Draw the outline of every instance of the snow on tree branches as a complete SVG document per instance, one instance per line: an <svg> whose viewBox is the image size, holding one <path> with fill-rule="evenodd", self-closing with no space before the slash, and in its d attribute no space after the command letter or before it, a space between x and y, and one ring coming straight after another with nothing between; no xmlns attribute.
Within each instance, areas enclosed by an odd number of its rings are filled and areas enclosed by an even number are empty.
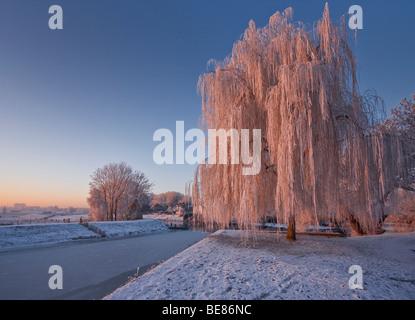
<svg viewBox="0 0 415 320"><path fill-rule="evenodd" d="M378 98L370 93L360 94L356 74L356 63L343 18L336 26L330 19L327 3L322 17L311 30L300 22L291 23L293 11L290 7L282 13L275 13L264 28L257 28L251 20L241 40L234 44L231 55L222 61L213 62L214 70L201 76L198 85L202 98L202 111L201 124L203 129L261 129L262 139L261 172L255 176L242 176L241 165L224 165L200 164L195 173L192 196L195 213L199 213L208 225L217 224L224 227L235 219L242 230L251 228L253 224L263 221L269 212L275 211L279 223L294 223L299 228L327 220L344 228L348 222L359 234L373 234L379 232L384 216L383 209L385 197L396 184L397 170L405 180L407 173L400 170L405 166L400 137L385 138L384 132L374 126L373 114Z"/></svg>
<svg viewBox="0 0 415 320"><path fill-rule="evenodd" d="M120 163L111 163L106 165L102 168L97 169L91 176L89 196L87 200L90 207L90 216L91 220L96 221L104 220L106 221L134 219L140 217L144 208L150 204L150 190L152 186L147 177L141 172L137 171L133 171L132 167L123 162Z"/></svg>

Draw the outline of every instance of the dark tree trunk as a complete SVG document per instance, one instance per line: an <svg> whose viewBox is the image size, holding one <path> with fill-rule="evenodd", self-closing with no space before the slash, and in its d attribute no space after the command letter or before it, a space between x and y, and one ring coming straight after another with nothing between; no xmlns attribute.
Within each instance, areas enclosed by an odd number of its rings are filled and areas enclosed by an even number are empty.
<svg viewBox="0 0 415 320"><path fill-rule="evenodd" d="M365 235L365 233L362 228L358 220L350 211L348 211L349 221L352 228L359 236L361 236Z"/></svg>
<svg viewBox="0 0 415 320"><path fill-rule="evenodd" d="M294 241L296 240L296 233L295 218L294 216L290 216L288 224L287 236L287 240Z"/></svg>
<svg viewBox="0 0 415 320"><path fill-rule="evenodd" d="M347 208L343 208L342 210L344 211L344 216L347 217L350 226L355 233L359 236L371 235L382 234L385 230L382 228L385 217L384 213L383 212L378 222L377 227L376 229L367 231L363 229L361 224L359 220L351 210ZM341 231L344 235L348 235L349 233L346 229L346 225L342 225L344 226L340 227Z"/></svg>

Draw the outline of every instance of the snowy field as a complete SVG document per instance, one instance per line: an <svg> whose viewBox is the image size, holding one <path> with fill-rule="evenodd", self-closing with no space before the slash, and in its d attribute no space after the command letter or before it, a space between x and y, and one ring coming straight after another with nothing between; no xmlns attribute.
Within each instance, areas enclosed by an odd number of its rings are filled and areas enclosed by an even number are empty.
<svg viewBox="0 0 415 320"><path fill-rule="evenodd" d="M87 224L99 229L104 233L106 237L117 237L143 234L168 230L168 226L163 222L155 219L150 219L146 218L141 220L127 221L100 222L90 222Z"/></svg>
<svg viewBox="0 0 415 320"><path fill-rule="evenodd" d="M98 238L99 235L89 230L85 227L79 224L74 224L67 223L65 224L39 224L12 226L0 226L0 248L11 248L42 244L50 244L82 239L87 239Z"/></svg>
<svg viewBox="0 0 415 320"><path fill-rule="evenodd" d="M112 222L93 222L87 223L93 227L76 223L39 224L11 226L0 226L0 249L6 249L43 244L52 244L65 242L74 240L100 238L105 235L107 237L121 237L144 234L155 232L168 230L168 226L161 221L152 219L142 219L144 220Z"/></svg>
<svg viewBox="0 0 415 320"><path fill-rule="evenodd" d="M241 238L239 231L228 230L217 232L168 260L159 266L117 290L104 299L225 299L229 300L260 299L415 299L415 233L395 234L385 234L377 236L346 238L335 238L308 236L298 236L297 242L291 243L283 238L277 240L276 233L262 233L253 238ZM360 265L363 271L363 290L350 288L348 283L353 274L347 273L352 265Z"/></svg>
<svg viewBox="0 0 415 320"><path fill-rule="evenodd" d="M14 225L37 224L41 224L43 223L48 224L52 223L73 222L80 222L80 218L83 222L88 221L88 213L70 213L72 214L64 213L40 212L34 212L26 211L28 212L22 211L24 212L12 212L5 214L0 215L0 225Z"/></svg>

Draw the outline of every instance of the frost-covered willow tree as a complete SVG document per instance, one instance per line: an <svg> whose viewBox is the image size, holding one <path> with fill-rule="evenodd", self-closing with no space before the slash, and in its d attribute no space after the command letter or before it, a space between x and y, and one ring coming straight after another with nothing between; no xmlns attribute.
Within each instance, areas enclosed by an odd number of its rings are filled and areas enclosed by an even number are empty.
<svg viewBox="0 0 415 320"><path fill-rule="evenodd" d="M344 21L334 25L329 16L329 9L327 3L322 18L309 30L301 23L292 23L292 8L274 14L264 28L257 28L252 20L242 38L234 44L231 55L222 61L214 62L214 70L201 76L198 85L202 98L202 111L201 124L204 129L251 129L261 129L262 137L261 170L259 174L250 176L241 174L242 165L200 164L195 173L193 188L193 201L195 213L200 215L208 225L216 224L223 227L235 219L241 228L246 229L263 220L269 212L275 211L278 222L289 224L289 238L295 239L295 226L318 225L320 220L328 220L342 227L348 222L359 234L372 234L377 232L383 220L383 202L388 190L394 186L394 176L401 164L398 138L391 138L386 142L381 131L375 129L373 113L378 100L372 93L360 94L358 86L356 72L356 60L352 51Z"/></svg>

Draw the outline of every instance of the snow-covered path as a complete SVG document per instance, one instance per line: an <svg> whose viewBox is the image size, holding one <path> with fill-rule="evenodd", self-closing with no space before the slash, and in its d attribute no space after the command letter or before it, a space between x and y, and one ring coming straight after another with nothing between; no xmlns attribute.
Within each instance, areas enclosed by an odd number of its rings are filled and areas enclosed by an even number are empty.
<svg viewBox="0 0 415 320"><path fill-rule="evenodd" d="M415 299L415 233L401 234L386 234L379 236L348 238L335 238L304 236L299 236L295 243L291 243L284 239L276 240L276 234L265 233L257 235L255 239L241 238L238 231L227 230L217 232L177 255L130 283L109 295L106 299L223 299L235 300L248 299ZM363 290L349 288L349 279L354 275L349 273L349 268L353 265L360 265L363 271Z"/></svg>

